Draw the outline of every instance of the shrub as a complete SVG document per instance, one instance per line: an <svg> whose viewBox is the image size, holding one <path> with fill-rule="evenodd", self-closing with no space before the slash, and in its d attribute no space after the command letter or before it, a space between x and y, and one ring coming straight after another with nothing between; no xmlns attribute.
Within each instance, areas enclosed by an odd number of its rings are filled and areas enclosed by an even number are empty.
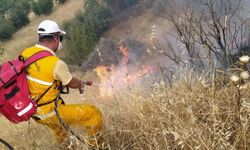
<svg viewBox="0 0 250 150"><path fill-rule="evenodd" d="M1 3L0 8L0 13L2 14L8 10L10 7L11 9L11 7L13 4L13 0L0 0L0 5Z"/></svg>
<svg viewBox="0 0 250 150"><path fill-rule="evenodd" d="M15 1L15 2L12 0L0 0L1 5L0 8L0 27L1 25L0 33L1 35L0 40L6 40L10 38L14 34L16 30L29 23L28 12L29 14L30 9L30 5L28 0L23 0Z"/></svg>
<svg viewBox="0 0 250 150"><path fill-rule="evenodd" d="M12 21L15 28L18 29L19 29L23 26L29 23L30 21L27 15L28 15L28 14L27 10L23 9L13 9L11 12L10 17L10 21Z"/></svg>
<svg viewBox="0 0 250 150"><path fill-rule="evenodd" d="M40 15L44 14L45 15L49 15L52 11L54 5L53 4L53 0L38 0L35 2L34 0L32 3L32 10L36 15Z"/></svg>
<svg viewBox="0 0 250 150"><path fill-rule="evenodd" d="M56 0L56 2L60 4L64 4L67 0Z"/></svg>
<svg viewBox="0 0 250 150"><path fill-rule="evenodd" d="M29 17L28 19L28 14L30 11L30 6L29 1L25 0L20 0L15 2L13 7L10 10L10 21L12 21L15 28L18 29L22 27L23 26L24 26L30 22Z"/></svg>
<svg viewBox="0 0 250 150"><path fill-rule="evenodd" d="M21 9L28 15L29 12L31 7L30 8L30 4L29 0L17 0L19 1L15 1L13 8L16 9Z"/></svg>
<svg viewBox="0 0 250 150"><path fill-rule="evenodd" d="M88 24L92 24L94 27L94 32L99 36L101 36L102 33L106 31L110 23L112 17L110 11L107 9L96 4L91 7L87 9L83 15L84 21L84 23Z"/></svg>
<svg viewBox="0 0 250 150"><path fill-rule="evenodd" d="M138 3L138 0L106 0L107 5L111 7L111 9L118 10L122 10L127 8Z"/></svg>
<svg viewBox="0 0 250 150"><path fill-rule="evenodd" d="M67 30L67 45L69 50L69 54L67 58L70 63L75 64L81 65L81 60L85 59L86 57L91 51L94 47L97 41L97 37L95 33L92 25L83 24L79 22L72 22L74 23L69 23L67 24L71 27Z"/></svg>
<svg viewBox="0 0 250 150"><path fill-rule="evenodd" d="M85 59L86 59L87 54L88 56L94 48L99 39L106 30L107 30L110 23L111 18L111 14L108 9L105 8L99 5L96 0L88 0L85 4L85 12L77 15L77 16L74 21L66 23L65 26L67 33L67 45L69 50L69 54L67 59L72 63L81 65L81 61Z"/></svg>
<svg viewBox="0 0 250 150"><path fill-rule="evenodd" d="M14 34L16 30L15 27L14 27L12 22L5 19L0 19L0 40L3 41L10 39L13 34Z"/></svg>

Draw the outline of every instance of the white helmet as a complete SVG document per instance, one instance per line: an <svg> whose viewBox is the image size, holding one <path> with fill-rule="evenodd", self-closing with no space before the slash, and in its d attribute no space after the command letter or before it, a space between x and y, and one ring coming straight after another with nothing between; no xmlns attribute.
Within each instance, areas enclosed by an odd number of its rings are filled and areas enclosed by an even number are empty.
<svg viewBox="0 0 250 150"><path fill-rule="evenodd" d="M65 35L66 33L65 31L61 30L60 29L56 22L55 22L51 20L45 20L41 22L38 27L37 32L39 34L49 34L53 33L60 32L61 35Z"/></svg>

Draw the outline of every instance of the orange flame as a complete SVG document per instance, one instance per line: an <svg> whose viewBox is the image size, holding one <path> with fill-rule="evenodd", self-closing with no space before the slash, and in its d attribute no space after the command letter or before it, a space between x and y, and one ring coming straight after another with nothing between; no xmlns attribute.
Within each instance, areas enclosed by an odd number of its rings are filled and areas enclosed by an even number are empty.
<svg viewBox="0 0 250 150"><path fill-rule="evenodd" d="M149 66L142 66L138 71L134 73L127 76L124 82L128 85L134 84L135 82L146 74L153 71L154 69L153 67Z"/></svg>
<svg viewBox="0 0 250 150"><path fill-rule="evenodd" d="M120 89L131 85L135 83L145 75L150 72L154 71L154 68L151 66L145 66L147 65L142 66L136 71L132 73L128 73L128 69L127 68L129 52L128 53L128 48L126 48L124 42L120 41L119 51L120 51L122 56L119 67L117 67L114 65L109 66L104 66L102 65L97 67L95 70L100 80L99 91L100 89L100 96L105 97L107 97L112 96L115 91Z"/></svg>
<svg viewBox="0 0 250 150"><path fill-rule="evenodd" d="M95 70L95 71L97 74L100 80L99 91L100 89L100 95L103 97L108 96L112 96L113 92L112 91L113 86L112 83L114 81L115 71L115 66L113 65L111 65L111 67L102 66L98 66Z"/></svg>
<svg viewBox="0 0 250 150"><path fill-rule="evenodd" d="M124 66L125 68L128 63L128 48L126 48L124 42L122 41L120 41L120 45L119 50L121 53L123 57L122 58L120 64Z"/></svg>

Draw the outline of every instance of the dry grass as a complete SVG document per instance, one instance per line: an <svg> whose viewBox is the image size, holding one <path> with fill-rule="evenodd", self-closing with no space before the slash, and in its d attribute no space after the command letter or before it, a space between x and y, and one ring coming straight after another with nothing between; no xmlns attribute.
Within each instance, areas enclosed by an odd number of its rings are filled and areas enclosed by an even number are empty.
<svg viewBox="0 0 250 150"><path fill-rule="evenodd" d="M150 37L152 28L151 27L155 25L157 25L159 31L161 32L165 32L169 30L170 29L170 25L163 19L152 14L152 12L148 11L145 12L136 16L130 17L125 21L122 21L113 25L111 29L105 33L105 36L117 38L121 38L122 39L126 37L134 37L134 38L148 46L150 45Z"/></svg>
<svg viewBox="0 0 250 150"><path fill-rule="evenodd" d="M0 47L5 49L7 54L2 59L2 60L9 59L15 57L16 57L17 53L18 52L29 46L34 45L37 41L37 36L36 32L38 24L42 21L46 19L49 19L54 20L60 25L62 25L64 21L72 19L75 15L75 13L83 8L83 6L84 0L70 0L63 5L58 5L58 6L53 9L55 9L51 15L47 16L40 16L38 17L31 14L30 17L31 18L30 23L26 26L24 27L16 33L14 35L12 39L6 42L4 42L0 43Z"/></svg>
<svg viewBox="0 0 250 150"><path fill-rule="evenodd" d="M113 150L131 150L142 149L146 150L185 149L246 149L250 144L249 135L249 109L250 111L249 89L241 89L239 94L239 88L230 83L226 85L217 84L213 87L209 85L205 87L200 81L200 77L191 72L182 73L186 77L174 82L171 88L163 82L155 83L151 86L151 89L147 88L147 90L142 87L135 87L121 93L116 93L114 97L107 102L99 97L97 101L93 101L103 112L105 119L105 128L103 132L104 137L110 145ZM59 147L53 141L47 129L32 122L29 128L27 123L20 127L11 125L12 131L5 132L3 138L9 140L20 149L32 148L39 149L56 149ZM32 139L28 143L26 139ZM20 136L12 138L15 135ZM75 90L72 94L75 95Z"/></svg>
<svg viewBox="0 0 250 150"><path fill-rule="evenodd" d="M105 123L103 134L106 140L114 150L157 150L180 149L204 149L208 150L213 149L247 149L250 144L249 120L250 100L250 96L249 87L241 90L236 86L232 84L223 85L219 78L206 85L200 80L202 76L188 70L181 73L182 77L173 81L171 87L162 81L148 86L148 87L141 86L133 87L120 93L116 93L112 98L106 98L98 97L97 87L87 88L85 92L85 101L93 103L101 109L104 115ZM3 118L0 118L0 124L1 132L0 137L8 141L18 149L60 149L46 127L36 124L33 121L16 125L11 124ZM21 48L32 44L36 41L35 36L29 34L28 30L35 30L37 24L45 18L41 17L36 19L20 33L17 33L11 42L5 45L10 52L16 53L16 47ZM68 12L72 7L76 8L80 6L78 1L71 0L67 5L72 4L70 9L58 9L57 20L63 19L67 18ZM77 90L73 90L70 95L65 97L68 103L81 103L82 101ZM126 23L118 27L113 29L107 34L116 36L125 34L117 31L130 25ZM149 34L152 28L146 28L145 22L134 27L142 28L138 33L144 30ZM94 75L89 73L82 79L95 79ZM82 73L75 73L76 76L80 77ZM62 13L64 14L62 18L58 17ZM136 18L143 21L142 17ZM81 147L79 142L77 148ZM67 14L63 13L67 10ZM13 56L11 54L8 58Z"/></svg>
<svg viewBox="0 0 250 150"><path fill-rule="evenodd" d="M220 87L213 93L213 87L204 87L197 80L191 79L183 79L172 87L171 89L164 84L164 82L156 83L153 87L152 92L146 93L136 92L133 89L129 96L122 96L118 98L119 102L108 109L114 111L105 111L107 131L107 138L113 149L157 149L161 150L166 149L247 149L250 143L249 138L249 108L250 102L248 89L241 91L241 96L239 97L238 88L234 86ZM239 98L241 100L240 106L237 104ZM191 83L191 80L196 81Z"/></svg>

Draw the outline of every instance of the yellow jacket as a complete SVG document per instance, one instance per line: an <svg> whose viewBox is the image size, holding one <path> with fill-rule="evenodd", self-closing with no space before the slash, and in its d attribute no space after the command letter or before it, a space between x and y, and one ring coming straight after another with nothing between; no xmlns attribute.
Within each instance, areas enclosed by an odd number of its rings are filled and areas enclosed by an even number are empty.
<svg viewBox="0 0 250 150"><path fill-rule="evenodd" d="M66 66L62 63L58 70L56 69L58 64L61 60L55 56L48 56L37 61L29 66L27 70L27 74L29 89L30 93L34 100L35 100L42 94L52 85L53 85L47 93L41 99L38 104L42 104L47 103L52 101L56 98L58 91L57 86L59 85L59 81L64 85L68 84L72 78L71 74L68 71ZM103 145L104 142L100 134L101 129L103 124L102 115L99 109L92 105L86 104L70 104L62 105L62 100L59 100L58 112L65 123L72 126L82 127L86 132L88 136L88 144L98 148L97 141L99 145ZM69 134L66 130L62 130L62 127L60 122L55 114L54 107L55 109L55 103L54 102L38 107L37 111L35 115L33 115L33 119L37 122L41 124L46 125L51 129L55 135L58 142L62 143L66 139L67 139ZM21 54L26 59L38 52L45 49L41 45L28 48ZM55 78L58 82L53 84ZM53 51L50 52L54 55ZM58 71L59 70L65 70L63 71Z"/></svg>
<svg viewBox="0 0 250 150"><path fill-rule="evenodd" d="M39 100L38 104L43 104L49 102L50 102L55 99L58 92L57 88L60 82L59 81L55 82L53 71L56 63L59 59L59 58L53 55L54 56L48 56L35 62L29 66L28 65L27 72L27 77L28 81L29 89L32 99L36 101L48 88L50 88L48 92ZM43 48L35 46L34 46L24 50L21 55L26 59L30 57L34 54L43 50L45 50ZM54 108L51 104L49 111ZM52 86L51 88L49 87Z"/></svg>

